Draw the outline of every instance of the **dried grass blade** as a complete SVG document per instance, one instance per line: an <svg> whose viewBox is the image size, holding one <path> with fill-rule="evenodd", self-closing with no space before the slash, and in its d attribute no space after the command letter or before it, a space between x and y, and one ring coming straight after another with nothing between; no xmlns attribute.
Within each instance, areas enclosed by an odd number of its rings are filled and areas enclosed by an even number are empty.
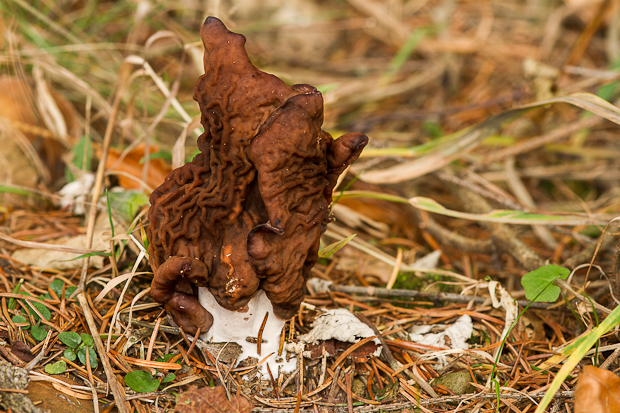
<svg viewBox="0 0 620 413"><path fill-rule="evenodd" d="M95 298L92 303L96 305L107 295L107 293L116 287L117 285L130 278L133 275L130 273L125 273L127 274L120 275L110 280L105 286L102 290Z"/></svg>
<svg viewBox="0 0 620 413"><path fill-rule="evenodd" d="M154 343L156 339L159 332L159 327L161 323L161 317L158 317L154 328L152 334L150 338L146 359L147 362L151 360L153 349ZM188 352L188 353L191 352L191 347ZM194 344L193 342L192 345Z"/></svg>
<svg viewBox="0 0 620 413"><path fill-rule="evenodd" d="M72 253L79 254L85 254L103 252L103 251L88 249L78 248L61 245L45 243L28 241L19 240L2 233L0 233L0 239L22 247L28 248L32 248L49 250Z"/></svg>
<svg viewBox="0 0 620 413"><path fill-rule="evenodd" d="M368 171L360 175L360 179L366 182L375 184L386 183L397 183L413 179L439 169L462 157L476 147L485 138L496 132L504 123L534 108L557 103L567 103L591 112L620 125L620 110L610 103L594 95L586 93L576 93L571 95L541 101L518 107L488 118L477 126L469 129L457 140L448 142L430 151L425 155L417 159L384 169Z"/></svg>
<svg viewBox="0 0 620 413"><path fill-rule="evenodd" d="M606 215L570 214L533 213L516 210L494 210L488 213L482 214L471 213L452 210L446 208L433 199L424 197L414 197L409 200L410 204L419 209L430 212L450 217L482 222L489 222L518 225L564 225L569 226L592 225L605 225L615 217Z"/></svg>

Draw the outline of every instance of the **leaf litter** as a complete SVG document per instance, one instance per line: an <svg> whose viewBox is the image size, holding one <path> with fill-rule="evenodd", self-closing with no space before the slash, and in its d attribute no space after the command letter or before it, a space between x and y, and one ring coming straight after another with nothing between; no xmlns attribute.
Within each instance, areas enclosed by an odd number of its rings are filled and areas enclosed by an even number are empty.
<svg viewBox="0 0 620 413"><path fill-rule="evenodd" d="M140 2L139 13L132 2L74 4L71 11L52 10L45 1L36 8L20 0L0 4L0 51L2 80L20 86L2 88L0 99L12 112L0 121L2 175L0 213L0 358L61 393L93 404L94 411L182 411L183 400L208 397L210 385L217 400L205 402L216 410L395 411L536 411L613 412L617 403L618 340L612 331L620 322L617 312L617 216L619 208L618 128L617 9L608 2L495 2L393 1L353 0L332 4L308 1L275 3L267 8L257 1L212 3L213 12L247 37L250 54L257 64L294 83L315 83L325 93L327 130L358 130L371 136L371 146L333 194L340 208L322 243L328 248L312 273L330 287L310 288L303 306L283 331L287 344L299 343L323 312L346 309L369 329L357 343L324 339L290 375L275 373L260 380L251 361L235 366L235 344L196 343L168 322L164 310L147 295L152 275L143 257L146 195L134 188L152 188L170 170L172 159L191 158L197 108L189 92L201 68L198 30L205 12L181 0L178 11ZM97 178L89 186L120 190L110 211L120 223L101 231L89 223L90 194L87 190L82 212L60 207L62 186L90 173ZM88 239L71 254L106 253L76 260L73 269L19 258L15 251L48 258L68 236ZM420 327L456 326L469 317L467 348L439 327L440 342L417 343L411 333ZM438 265L416 266L417 261L436 250ZM2 390L25 391L23 383L1 381ZM83 259L102 262L81 273ZM70 332L81 338L68 345L62 339ZM468 386L452 385L446 378L458 377ZM106 202L99 216L108 219Z"/></svg>

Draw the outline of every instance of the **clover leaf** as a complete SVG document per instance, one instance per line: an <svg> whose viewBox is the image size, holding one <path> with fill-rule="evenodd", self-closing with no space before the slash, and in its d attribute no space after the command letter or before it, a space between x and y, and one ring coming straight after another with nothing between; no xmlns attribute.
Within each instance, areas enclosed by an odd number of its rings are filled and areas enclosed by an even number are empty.
<svg viewBox="0 0 620 413"><path fill-rule="evenodd" d="M525 290L527 300L543 302L553 302L557 300L560 293L560 288L554 284L557 279L566 279L570 273L568 269L555 265L546 265L524 275L520 281Z"/></svg>

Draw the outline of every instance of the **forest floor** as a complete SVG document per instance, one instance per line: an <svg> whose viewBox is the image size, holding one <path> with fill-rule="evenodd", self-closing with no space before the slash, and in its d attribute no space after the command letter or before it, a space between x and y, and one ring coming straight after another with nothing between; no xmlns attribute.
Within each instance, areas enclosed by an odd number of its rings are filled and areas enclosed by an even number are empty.
<svg viewBox="0 0 620 413"><path fill-rule="evenodd" d="M615 106L620 94L620 2L611 0L388 0L311 1L305 0L146 1L6 0L0 3L0 366L0 407L7 411L133 411L138 412L226 410L282 411L565 412L616 412L620 405L618 393L620 361L616 217L620 209L620 110ZM321 241L325 247L357 234L331 257L323 250L299 313L284 328L286 343L297 343L326 309L348 309L372 330L382 349L369 338L355 343L322 342L311 347L294 372L260 379L252 365L233 366L236 358L221 346L203 347L169 322L164 309L147 294L153 276L145 247L149 195L172 169L173 159L190 160L197 151L194 138L201 133L199 107L192 98L194 84L203 71L200 26L209 14L219 17L231 31L245 35L249 57L256 66L290 84L313 84L324 94L324 129L336 137L350 131L367 134L371 141L334 192L333 218Z"/></svg>

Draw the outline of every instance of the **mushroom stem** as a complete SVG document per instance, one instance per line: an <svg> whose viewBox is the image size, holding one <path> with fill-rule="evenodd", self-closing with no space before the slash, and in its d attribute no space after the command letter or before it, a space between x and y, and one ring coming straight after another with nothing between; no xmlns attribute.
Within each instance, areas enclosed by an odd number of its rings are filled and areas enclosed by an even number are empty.
<svg viewBox="0 0 620 413"><path fill-rule="evenodd" d="M237 360L241 360L250 357L261 359L269 355L268 359L261 365L260 370L266 377L267 373L267 362L273 368L276 364L280 365L283 372L292 372L296 365L295 358L287 362L284 356L278 357L277 353L279 348L280 336L286 321L275 316L273 306L263 290L259 290L255 296L243 307L236 311L231 311L221 307L207 288L199 288L199 302L207 311L213 315L213 324L207 332L201 335L201 340L215 342L236 342L242 347L242 353ZM270 312L264 325L261 338L261 351L262 357L258 354L255 339L257 339L267 312Z"/></svg>

